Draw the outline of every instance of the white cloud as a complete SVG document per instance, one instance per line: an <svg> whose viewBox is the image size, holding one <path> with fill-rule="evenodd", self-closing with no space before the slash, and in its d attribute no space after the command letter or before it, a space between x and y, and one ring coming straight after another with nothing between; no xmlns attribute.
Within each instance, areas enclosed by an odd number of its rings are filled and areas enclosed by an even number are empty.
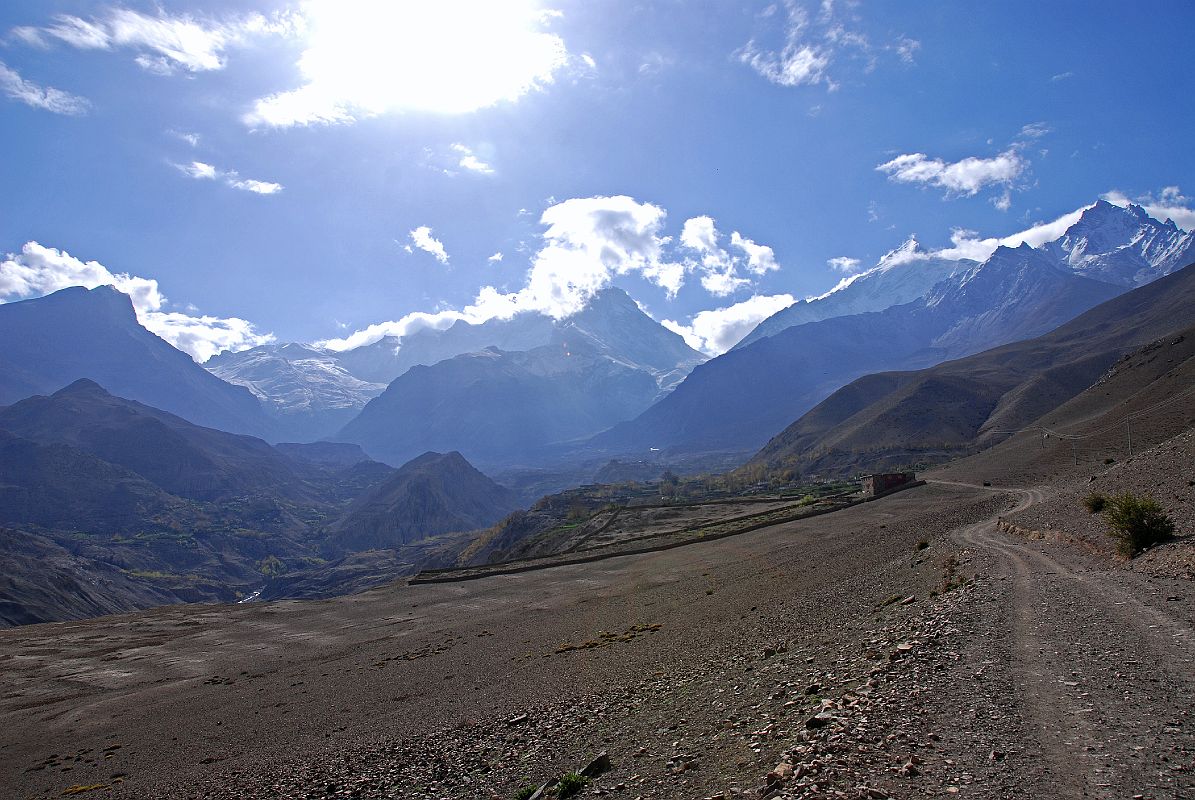
<svg viewBox="0 0 1195 800"><path fill-rule="evenodd" d="M825 85L830 92L839 89L839 83L830 74L831 66L838 72L845 62L852 60L858 61L863 74L875 70L878 52L894 52L904 64L913 64L921 42L901 35L890 44L874 47L865 34L858 30L859 19L850 3L843 12L832 2L822 4L820 13L813 17L795 0L783 0L783 15L777 5L770 5L761 15L764 27L763 35L774 40L779 26L784 40L776 46L763 46L755 36L735 54L741 62L748 65L764 78L777 85L787 87Z"/></svg>
<svg viewBox="0 0 1195 800"><path fill-rule="evenodd" d="M948 196L973 196L986 186L995 185L1010 187L1024 172L1029 164L1013 147L1009 149L991 158L968 157L955 162L946 162L941 159L932 159L921 153L905 154L879 165L876 169L887 174L892 181L904 183L916 183L945 189Z"/></svg>
<svg viewBox="0 0 1195 800"><path fill-rule="evenodd" d="M742 252L741 256L732 254L718 244L721 234L717 231L714 220L708 216L690 218L684 224L680 238L681 246L697 254L698 260L689 259L684 263L688 271L701 273L700 283L712 295L722 297L750 285L751 280L738 274L741 267L756 275L761 275L779 268L772 249L744 237L736 230L731 234L730 245Z"/></svg>
<svg viewBox="0 0 1195 800"><path fill-rule="evenodd" d="M427 226L420 226L409 232L411 243L417 248L433 255L440 264L449 264L449 257L442 242L433 237L431 228Z"/></svg>
<svg viewBox="0 0 1195 800"><path fill-rule="evenodd" d="M720 355L735 345L764 319L793 303L794 299L789 293L769 296L757 295L728 307L702 311L693 316L688 326L672 320L662 320L661 325L681 335L690 346L712 356Z"/></svg>
<svg viewBox="0 0 1195 800"><path fill-rule="evenodd" d="M0 264L0 302L45 295L72 286L96 287L110 284L130 296L139 320L143 326L201 362L224 350L239 350L273 341L273 335L259 333L250 322L242 319L192 315L162 310L168 300L161 292L156 280L112 272L97 261L84 262L63 251L31 241L25 244L20 253L8 254Z"/></svg>
<svg viewBox="0 0 1195 800"><path fill-rule="evenodd" d="M421 327L444 327L461 318L475 324L495 317L505 319L520 313L540 313L559 319L579 311L591 297L611 284L616 277L636 274L674 296L684 283L687 273L700 272L706 289L721 296L750 282L736 273L740 267L758 275L778 268L771 249L733 233L730 244L743 252L734 256L719 245L720 235L710 217L696 217L687 221L682 228L680 247L700 257L678 260L667 255L675 244L663 231L666 213L661 207L622 196L566 199L547 208L539 220L545 228L540 249L533 255L523 288L506 294L491 286L483 287L472 304L462 309L411 313L398 320L376 324L346 337L321 343L334 349L348 349L372 343L386 335L404 335Z"/></svg>
<svg viewBox="0 0 1195 800"><path fill-rule="evenodd" d="M916 52L920 49L921 45L920 41L906 37L900 36L893 47L897 53L902 62L906 64L911 64L915 63Z"/></svg>
<svg viewBox="0 0 1195 800"><path fill-rule="evenodd" d="M778 50L761 49L755 39L750 40L739 53L740 61L751 66L757 73L771 82L781 86L815 85L827 80L826 70L831 60L829 48L809 41L805 37L811 23L804 9L792 2L785 2L786 16L783 46Z"/></svg>
<svg viewBox="0 0 1195 800"><path fill-rule="evenodd" d="M1157 196L1150 194L1140 196L1134 202L1121 192L1114 190L1103 195L1103 199L1116 205L1125 206L1132 202L1142 206L1149 215L1161 221L1171 220L1179 227L1188 231L1195 230L1195 211L1192 207L1195 199L1184 196L1178 186L1163 187Z"/></svg>
<svg viewBox="0 0 1195 800"><path fill-rule="evenodd" d="M174 164L179 171L191 178L199 180L221 180L227 187L263 195L271 195L282 191L284 187L279 183L250 179L242 179L236 170L223 170L205 162L193 161L187 164Z"/></svg>
<svg viewBox="0 0 1195 800"><path fill-rule="evenodd" d="M201 138L199 134L191 132L179 131L172 130L168 132L173 136L193 147L197 147L199 145Z"/></svg>
<svg viewBox="0 0 1195 800"><path fill-rule="evenodd" d="M741 250L747 257L746 268L751 272L757 275L763 275L770 271L775 271L779 269L779 265L775 260L774 249L765 245L760 245L742 236L738 231L733 231L731 238L731 245Z"/></svg>
<svg viewBox="0 0 1195 800"><path fill-rule="evenodd" d="M499 251L500 252L496 252L487 258L487 262L495 263L502 262L504 257L503 253Z"/></svg>
<svg viewBox="0 0 1195 800"><path fill-rule="evenodd" d="M201 363L221 352L242 350L276 341L274 335L258 333L252 322L239 318L222 318L206 315L197 316L176 312L138 312L139 319L146 328Z"/></svg>
<svg viewBox="0 0 1195 800"><path fill-rule="evenodd" d="M225 52L232 47L244 45L254 37L270 35L293 35L301 28L298 18L285 14L266 16L254 14L220 20L205 19L187 14L173 16L162 11L153 17L127 8L115 7L104 16L87 20L71 15L58 15L51 25L39 28L23 27L13 32L29 44L47 46L53 39L76 48L107 50L126 48L139 52L134 61L147 70L159 74L170 74L178 70L194 73L222 69L225 65Z"/></svg>
<svg viewBox="0 0 1195 800"><path fill-rule="evenodd" d="M217 178L218 170L212 165L198 161L194 161L188 164L175 165L179 170L189 177L196 179L208 179L213 180Z"/></svg>
<svg viewBox="0 0 1195 800"><path fill-rule="evenodd" d="M828 259L827 263L832 269L849 274L857 272L861 262L859 259L843 256Z"/></svg>
<svg viewBox="0 0 1195 800"><path fill-rule="evenodd" d="M480 174L494 174L494 169L490 164L484 161L475 154L471 148L459 143L454 143L450 147L458 157L457 166L468 171Z"/></svg>
<svg viewBox="0 0 1195 800"><path fill-rule="evenodd" d="M1051 82L1057 82L1067 80L1074 77L1075 73L1072 71L1067 71L1065 72L1056 74L1051 77Z"/></svg>
<svg viewBox="0 0 1195 800"><path fill-rule="evenodd" d="M1037 139L1047 135L1053 131L1045 122L1037 122L1035 123L1029 123L1023 126L1019 133L1018 138L1023 141Z"/></svg>
<svg viewBox="0 0 1195 800"><path fill-rule="evenodd" d="M554 16L541 11L529 0L439 0L433 3L378 3L371 0L310 0L304 7L305 32L304 49L297 64L303 80L301 87L260 98L243 119L252 128L344 123L393 112L463 113L510 101L550 84L570 60L562 38L542 30Z"/></svg>
<svg viewBox="0 0 1195 800"><path fill-rule="evenodd" d="M17 72L0 60L0 91L7 97L32 107L63 115L81 115L86 113L90 106L89 102L84 98L56 88L43 86L25 79Z"/></svg>
<svg viewBox="0 0 1195 800"><path fill-rule="evenodd" d="M231 187L236 189L264 195L271 195L282 191L283 186L277 183L252 179L239 180L231 177L226 183Z"/></svg>

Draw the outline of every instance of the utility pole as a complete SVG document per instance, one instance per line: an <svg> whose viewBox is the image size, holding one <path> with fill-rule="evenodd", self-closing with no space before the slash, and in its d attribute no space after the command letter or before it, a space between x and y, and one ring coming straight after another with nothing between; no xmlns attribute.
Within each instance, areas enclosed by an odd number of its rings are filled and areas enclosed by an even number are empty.
<svg viewBox="0 0 1195 800"><path fill-rule="evenodd" d="M1072 447L1072 452L1075 466L1078 464L1077 452L1077 448L1076 439L1071 439Z"/></svg>
<svg viewBox="0 0 1195 800"><path fill-rule="evenodd" d="M1131 418L1126 418L1126 431L1128 446L1128 452L1130 459L1133 455L1131 436L1131 429L1130 425L1131 421Z"/></svg>

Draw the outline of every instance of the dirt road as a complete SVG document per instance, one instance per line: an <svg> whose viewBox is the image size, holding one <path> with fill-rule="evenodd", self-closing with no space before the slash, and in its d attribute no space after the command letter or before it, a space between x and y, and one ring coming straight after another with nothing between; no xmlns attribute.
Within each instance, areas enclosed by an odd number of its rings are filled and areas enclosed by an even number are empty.
<svg viewBox="0 0 1195 800"><path fill-rule="evenodd" d="M967 550L981 579L964 621L972 637L954 675L983 673L985 690L1001 699L996 704L1014 725L1001 733L1008 739L1003 749L1038 755L1023 762L1024 791L1063 798L1195 797L1195 662L1194 587L1188 582L1147 579L1061 546L1026 540L999 531L991 520L961 528L953 537ZM1010 515L1043 500L1042 489L1014 490L1020 499Z"/></svg>

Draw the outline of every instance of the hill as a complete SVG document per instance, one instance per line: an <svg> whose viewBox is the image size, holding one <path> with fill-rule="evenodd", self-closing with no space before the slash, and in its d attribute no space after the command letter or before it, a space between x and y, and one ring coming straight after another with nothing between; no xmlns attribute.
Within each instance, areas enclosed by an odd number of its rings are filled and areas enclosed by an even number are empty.
<svg viewBox="0 0 1195 800"><path fill-rule="evenodd" d="M841 389L778 434L752 460L767 465L787 464L808 472L879 470L913 463L936 462L997 443L1009 432L1029 425L1096 383L1118 360L1134 350L1195 323L1195 269L1194 265L1102 304L1048 334L919 371L869 375Z"/></svg>
<svg viewBox="0 0 1195 800"><path fill-rule="evenodd" d="M324 549L338 553L395 548L443 533L474 530L490 525L518 507L516 494L494 482L471 466L458 451L445 454L428 452L405 464L384 481L352 503L343 516L330 530Z"/></svg>

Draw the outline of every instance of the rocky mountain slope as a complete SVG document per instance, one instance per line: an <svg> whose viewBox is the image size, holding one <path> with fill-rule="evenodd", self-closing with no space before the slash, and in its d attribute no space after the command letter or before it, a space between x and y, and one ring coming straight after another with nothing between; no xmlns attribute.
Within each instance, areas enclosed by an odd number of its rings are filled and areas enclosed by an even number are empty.
<svg viewBox="0 0 1195 800"><path fill-rule="evenodd" d="M1080 274L1100 280L1127 286L1139 286L1195 262L1195 234L1179 229L1171 219L1161 222L1153 218L1142 208L1134 204L1120 207L1099 199L1059 238L1044 245L1042 250Z"/></svg>
<svg viewBox="0 0 1195 800"><path fill-rule="evenodd" d="M773 438L752 461L775 465L786 464L804 471L875 471L916 463L934 462L991 445L1011 432L1029 425L1095 384L1123 356L1164 337L1182 343L1195 335L1189 326L1195 325L1195 269L1194 265L1095 307L1051 333L916 372L872 374L843 387ZM1122 397L1135 387L1122 386L1116 394Z"/></svg>
<svg viewBox="0 0 1195 800"><path fill-rule="evenodd" d="M37 299L0 304L0 339L5 343L0 352L0 404L8 404L32 395L53 393L81 378L93 379L118 394L175 414L195 423L229 431L267 436L271 424L259 403L246 388L231 385L203 369L188 356L139 325L130 298L109 285L90 289L71 287Z"/></svg>

